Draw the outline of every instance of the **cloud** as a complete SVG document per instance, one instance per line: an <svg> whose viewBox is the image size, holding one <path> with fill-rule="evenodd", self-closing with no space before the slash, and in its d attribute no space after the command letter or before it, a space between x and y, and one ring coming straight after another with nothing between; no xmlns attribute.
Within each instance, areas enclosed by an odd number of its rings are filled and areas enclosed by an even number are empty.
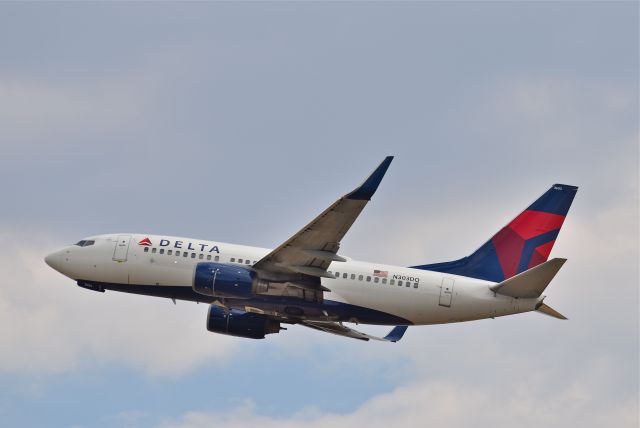
<svg viewBox="0 0 640 428"><path fill-rule="evenodd" d="M539 384L536 373L522 371L518 377L497 379L490 384L480 387L471 383L434 381L425 379L397 388L391 392L373 397L351 413L338 414L321 412L317 409L307 408L286 417L276 417L261 415L251 401L227 412L192 411L184 414L176 420L165 421L158 426L165 428L195 428L222 425L231 428L246 428L258 426L265 428L276 427L280 428L304 426L314 428L330 427L335 428L365 426L373 428L380 427L413 427L426 425L456 427L511 427L515 424L523 427L562 426L600 427L609 425L620 427L636 427L638 422L638 406L635 398L626 398L615 403L603 402L595 384L588 379L580 380L556 389L547 388ZM606 377L606 370L591 375L599 378Z"/></svg>
<svg viewBox="0 0 640 428"><path fill-rule="evenodd" d="M47 249L52 249L51 240L18 235L14 232L0 231L0 238L11 250L0 261L0 269L3 273L3 284L0 290L0 366L0 372L31 374L64 372L88 366L113 364L129 366L155 376L179 376L213 359L223 364L239 343L229 337L212 334L206 331L205 324L207 306L181 302L174 306L170 300L135 296L109 292L102 294L78 288L73 282L49 268L43 261Z"/></svg>

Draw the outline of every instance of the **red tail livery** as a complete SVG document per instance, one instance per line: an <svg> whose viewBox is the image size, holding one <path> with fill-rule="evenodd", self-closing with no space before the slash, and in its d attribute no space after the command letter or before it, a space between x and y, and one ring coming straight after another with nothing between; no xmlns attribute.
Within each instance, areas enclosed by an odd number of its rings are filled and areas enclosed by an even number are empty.
<svg viewBox="0 0 640 428"><path fill-rule="evenodd" d="M496 282L501 282L542 263L547 260L577 191L578 187L567 185L555 184L535 202L502 229L470 256L455 261L417 266L413 268L449 273Z"/></svg>

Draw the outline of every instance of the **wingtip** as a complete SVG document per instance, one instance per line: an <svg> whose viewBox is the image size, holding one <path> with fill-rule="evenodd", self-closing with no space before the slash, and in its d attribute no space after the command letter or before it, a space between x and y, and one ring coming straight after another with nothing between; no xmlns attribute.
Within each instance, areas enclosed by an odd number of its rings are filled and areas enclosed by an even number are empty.
<svg viewBox="0 0 640 428"><path fill-rule="evenodd" d="M365 180L363 184L353 191L345 196L349 199L360 200L370 200L373 195L376 191L392 161L395 156L387 156L378 166L369 177Z"/></svg>
<svg viewBox="0 0 640 428"><path fill-rule="evenodd" d="M405 333L408 328L408 326L404 325L406 326L397 326L393 328L388 335L383 338L386 340L392 342L397 342L402 339Z"/></svg>

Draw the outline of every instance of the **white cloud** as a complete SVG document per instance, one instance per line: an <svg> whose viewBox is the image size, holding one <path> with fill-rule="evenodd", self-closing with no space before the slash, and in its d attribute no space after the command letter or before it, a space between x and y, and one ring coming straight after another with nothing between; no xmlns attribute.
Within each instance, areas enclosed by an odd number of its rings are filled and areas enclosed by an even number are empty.
<svg viewBox="0 0 640 428"><path fill-rule="evenodd" d="M397 427L436 426L461 427L471 426L496 428L501 427L573 426L590 427L614 426L619 427L635 427L638 423L638 405L634 398L627 398L614 403L600 401L597 387L588 379L580 380L556 389L539 387L536 373L522 371L517 377L498 379L483 388L466 382L453 383L424 379L374 397L352 412L344 414L323 413L315 409L305 409L286 417L275 417L260 415L251 401L230 411L224 412L191 411L186 413L176 420L160 423L161 428L196 428L222 424L230 428L246 428L258 426L265 428L276 427L280 428L304 426L314 428L329 427L333 428L366 426L371 428L392 426ZM594 373L598 377L606 376L606 373Z"/></svg>
<svg viewBox="0 0 640 428"><path fill-rule="evenodd" d="M232 338L206 332L205 323L207 306L179 301L175 307L170 300L135 296L109 292L102 294L78 288L73 282L49 268L43 261L47 249L52 250L51 241L18 236L14 233L3 231L0 236L10 250L0 261L0 269L3 273L3 285L0 289L0 365L0 372L7 372L31 374L61 372L92 365L123 364L139 369L151 375L179 375L214 360L217 364L224 363L239 343Z"/></svg>

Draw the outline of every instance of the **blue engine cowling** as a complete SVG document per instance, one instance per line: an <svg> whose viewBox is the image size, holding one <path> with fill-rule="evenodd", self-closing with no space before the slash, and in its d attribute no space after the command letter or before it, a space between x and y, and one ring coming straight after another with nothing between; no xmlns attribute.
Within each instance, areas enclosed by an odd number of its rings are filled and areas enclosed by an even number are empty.
<svg viewBox="0 0 640 428"><path fill-rule="evenodd" d="M279 333L280 329L280 323L264 315L242 311L234 309L229 310L215 305L210 305L207 321L207 330L211 332L240 337L256 339L263 339L266 334Z"/></svg>
<svg viewBox="0 0 640 428"><path fill-rule="evenodd" d="M196 264L194 275L193 286L193 290L204 295L216 297L224 297L247 298L256 293L267 291L268 287L266 283L258 280L254 271L246 267L210 262L205 262Z"/></svg>

